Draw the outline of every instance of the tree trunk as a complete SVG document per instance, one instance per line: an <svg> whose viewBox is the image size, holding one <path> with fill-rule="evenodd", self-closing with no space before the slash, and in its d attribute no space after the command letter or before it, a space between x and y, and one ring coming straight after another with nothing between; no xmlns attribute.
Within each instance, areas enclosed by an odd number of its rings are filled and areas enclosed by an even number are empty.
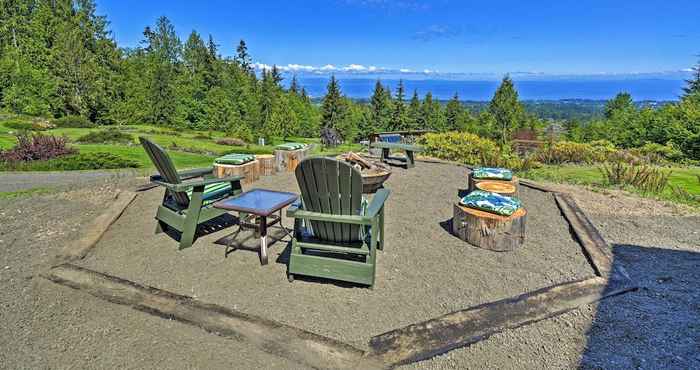
<svg viewBox="0 0 700 370"><path fill-rule="evenodd" d="M518 197L518 187L510 182L504 181L488 181L479 181L474 184L474 188L480 190L491 192L499 194L506 196L511 196Z"/></svg>
<svg viewBox="0 0 700 370"><path fill-rule="evenodd" d="M525 208L520 208L511 216L502 216L487 212L469 208L455 203L454 208L454 216L452 222L452 230L455 235L461 239L477 247L494 251L512 251L523 245L525 237L526 213Z"/></svg>
<svg viewBox="0 0 700 370"><path fill-rule="evenodd" d="M214 172L216 176L220 178L224 177L237 175L244 176L244 179L240 181L243 184L251 184L259 179L259 173L258 169L259 167L258 162L259 161L255 160L241 165L214 164Z"/></svg>

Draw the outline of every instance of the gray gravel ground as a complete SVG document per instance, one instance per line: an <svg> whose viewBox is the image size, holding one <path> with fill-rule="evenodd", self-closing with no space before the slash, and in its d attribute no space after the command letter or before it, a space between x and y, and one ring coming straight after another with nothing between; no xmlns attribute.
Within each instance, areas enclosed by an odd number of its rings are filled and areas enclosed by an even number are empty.
<svg viewBox="0 0 700 370"><path fill-rule="evenodd" d="M285 282L282 263L260 267L253 252L240 250L223 259L224 249L209 242L227 234L223 232L201 239L189 250L177 253L175 241L155 237L154 242L140 245L139 258L116 260L111 269L144 273L133 280L144 282L174 279L167 284L206 301L220 302L250 313L269 313L285 320L284 308L303 311L293 324L359 344L366 336L407 321L511 294L512 284L542 286L591 272L562 257L568 254L544 249L538 253L552 252L547 268L531 269L526 265L537 258L532 237L517 260L505 254L494 255L456 244L434 220L446 221L452 214L447 201L441 207L438 202L453 194L463 175L461 168L447 166L429 169L423 163L414 171L397 170L390 183L393 192L386 226L395 239L416 238L409 243L390 243L380 257L377 287L374 292L310 281ZM406 367L423 369L600 368L683 369L700 368L700 292L700 217L697 213L618 193L595 193L579 187L567 187L614 248L615 258L642 287L639 291L603 301L548 320L498 334L476 344ZM113 185L94 186L89 189L21 199L0 200L0 290L0 368L299 368L241 343L206 333L191 326L137 312L43 280L37 274L47 267L47 261L65 244L78 237L80 228L97 214L103 201L114 196ZM137 208L140 204L157 201L159 191L149 191L116 225L150 218L155 206ZM417 181L417 188L432 183L422 197L428 206L410 208L409 204L393 204L410 190L410 181ZM92 266L127 253L105 250L117 237L110 231L88 262ZM506 274L490 273L487 286L485 275L459 268L472 263L493 268L507 264L518 266ZM362 320L375 323L375 328L358 321L360 326L339 334L328 322L328 315L342 316L344 321ZM433 221L411 227L430 231L419 237L400 220L426 213ZM294 182L277 176L254 184L261 187L287 187ZM448 260L436 274L426 259ZM430 288L405 281L444 282ZM152 224L143 221L135 230L150 233ZM387 304L371 296L379 291L388 294ZM270 249L274 258L285 248L279 243ZM431 248L434 233L445 247ZM420 172L433 171L422 184ZM517 274L524 277L524 283L508 276ZM323 304L316 304L317 295L324 295ZM410 253L422 261L405 260ZM282 308L263 308L282 302ZM135 254L136 246L122 246ZM500 285L495 277L510 280ZM536 221L531 218L527 226L535 227ZM367 301L376 305L367 312ZM296 293L289 299L283 291ZM464 276L463 281L447 276ZM234 296L248 298L235 302Z"/></svg>
<svg viewBox="0 0 700 370"><path fill-rule="evenodd" d="M452 205L466 176L464 171L456 171L454 166L421 164L412 171L396 170L386 186L393 191L386 206L386 248L380 255L375 290L311 279L288 283L286 277L286 243L278 243L270 249L272 264L261 267L254 252L239 250L224 257L224 248L214 242L231 232L216 233L198 240L192 248L178 253L175 242L167 234L153 235L155 223L150 216L163 196L160 190L145 193L113 226L84 263L86 267L182 294L193 295L204 301L217 303L345 341L360 347L365 346L373 335L471 306L508 297L557 283L593 276L593 272L568 231L568 225L559 213L551 195L536 190L522 189L522 198L528 210L528 240L522 248L512 253L497 253L472 247L448 233L442 226L452 215ZM298 192L293 174L287 173L265 178L254 186ZM444 186L436 187L434 181L441 178Z"/></svg>

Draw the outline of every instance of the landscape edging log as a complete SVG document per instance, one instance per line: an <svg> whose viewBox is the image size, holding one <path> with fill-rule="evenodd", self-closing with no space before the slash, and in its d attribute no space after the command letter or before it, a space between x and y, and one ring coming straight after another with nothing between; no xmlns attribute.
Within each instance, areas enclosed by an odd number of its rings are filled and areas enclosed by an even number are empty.
<svg viewBox="0 0 700 370"><path fill-rule="evenodd" d="M610 286L607 279L599 277L559 284L511 298L472 307L420 323L414 324L373 337L370 341L372 355L380 357L387 363L398 365L424 360L435 356L482 340L496 333L526 325L576 309L582 305L592 303L604 298L623 293L635 288L630 286Z"/></svg>
<svg viewBox="0 0 700 370"><path fill-rule="evenodd" d="M136 192L126 191L118 192L113 203L101 214L93 219L93 222L86 226L81 238L63 248L62 252L57 257L57 263L60 263L84 258L87 254L98 242L107 230L122 214L125 210L137 196Z"/></svg>
<svg viewBox="0 0 700 370"><path fill-rule="evenodd" d="M569 223L576 236L583 248L584 252L598 275L613 280L618 280L625 283L631 282L630 278L623 267L615 264L613 260L612 252L608 244L583 211L576 203L570 194L560 193L555 193L555 199L565 218Z"/></svg>
<svg viewBox="0 0 700 370"><path fill-rule="evenodd" d="M296 328L217 305L204 303L187 296L179 295L66 263L52 268L43 276L49 280L87 293L110 302L128 306L147 313L193 325L220 336L245 341L254 345L264 351L313 368L322 369L386 369L385 365L366 355L364 351L338 341Z"/></svg>

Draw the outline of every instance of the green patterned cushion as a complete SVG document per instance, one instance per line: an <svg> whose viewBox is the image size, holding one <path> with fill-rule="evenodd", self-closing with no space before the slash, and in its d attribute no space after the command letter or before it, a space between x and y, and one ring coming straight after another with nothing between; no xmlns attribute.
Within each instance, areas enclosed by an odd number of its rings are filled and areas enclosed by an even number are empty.
<svg viewBox="0 0 700 370"><path fill-rule="evenodd" d="M473 170L472 177L476 179L489 179L504 180L508 181L512 180L513 175L511 170L503 168L493 168L483 167L481 168L476 168Z"/></svg>
<svg viewBox="0 0 700 370"><path fill-rule="evenodd" d="M247 163L255 160L255 156L250 154L239 154L235 153L233 154L228 154L224 156L215 159L215 163L222 164L235 165L239 165Z"/></svg>
<svg viewBox="0 0 700 370"><path fill-rule="evenodd" d="M281 144L276 146L277 149L290 151L304 148L306 145L302 143L297 143L289 142L291 143L287 143Z"/></svg>
<svg viewBox="0 0 700 370"><path fill-rule="evenodd" d="M231 192L231 182L223 182L207 185L205 186L203 196L203 205L207 205L212 203L227 195ZM187 195L191 198L192 194L192 189L187 191Z"/></svg>
<svg viewBox="0 0 700 370"><path fill-rule="evenodd" d="M467 207L476 209L505 216L510 216L522 206L521 202L518 198L505 196L495 193L478 190L474 190L466 196L462 198L460 202Z"/></svg>

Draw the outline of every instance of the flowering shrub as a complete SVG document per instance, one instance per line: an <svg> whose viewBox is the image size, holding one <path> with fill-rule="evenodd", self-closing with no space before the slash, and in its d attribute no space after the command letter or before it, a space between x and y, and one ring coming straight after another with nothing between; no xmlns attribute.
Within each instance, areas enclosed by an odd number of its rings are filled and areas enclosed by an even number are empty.
<svg viewBox="0 0 700 370"><path fill-rule="evenodd" d="M7 162L22 162L40 160L47 160L61 156L75 153L76 150L68 146L66 138L49 135L34 134L30 135L24 134L17 135L17 145L11 149L4 151L0 151L0 160Z"/></svg>
<svg viewBox="0 0 700 370"><path fill-rule="evenodd" d="M537 160L546 164L563 164L567 163L576 164L590 164L604 162L609 157L615 154L617 151L613 144L605 140L600 140L589 143L581 143L565 141L560 141L547 145L536 153Z"/></svg>

